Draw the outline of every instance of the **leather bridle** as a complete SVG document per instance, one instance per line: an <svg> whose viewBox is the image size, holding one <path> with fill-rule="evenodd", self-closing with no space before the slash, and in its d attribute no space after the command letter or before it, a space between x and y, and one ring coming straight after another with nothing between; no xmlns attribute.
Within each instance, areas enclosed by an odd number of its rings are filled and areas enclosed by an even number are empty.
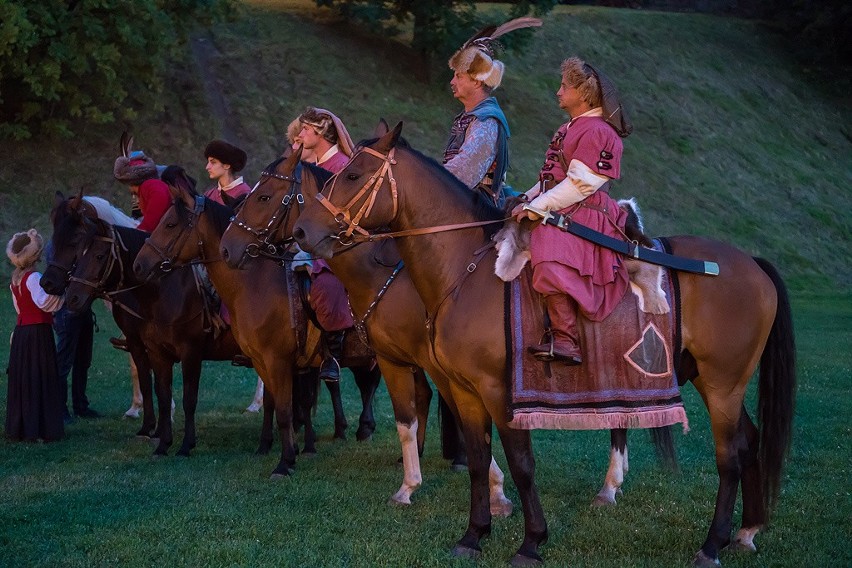
<svg viewBox="0 0 852 568"><path fill-rule="evenodd" d="M167 273L184 265L176 262L178 252L173 251L180 251L190 236L205 208L206 198L201 195L195 195L194 200L195 204L193 210L189 212L190 217L189 222L182 227L180 231L165 247L161 248L151 241L150 237L146 238L143 247L147 246L154 250L159 256L161 261L158 267L161 272ZM198 259L185 264L195 264L209 262L204 258L203 249L203 243L199 238L197 243L199 251Z"/></svg>
<svg viewBox="0 0 852 568"><path fill-rule="evenodd" d="M248 245L244 252L244 256L255 258L262 256L279 259L283 256L283 250L293 239L291 237L275 242L271 240L290 215L292 203L297 203L300 208L306 203L301 190L301 183L302 165L299 161L291 176L268 171L261 172L261 180L252 192L256 191L265 178L273 178L283 181L290 182L289 190L284 196L265 227L259 229L251 226L239 218L239 212L230 219L231 224L244 230L254 236L257 241Z"/></svg>
<svg viewBox="0 0 852 568"><path fill-rule="evenodd" d="M341 208L333 204L330 200L339 174L330 179L330 187L327 196L322 192L318 193L316 199L332 214L341 231L334 237L345 247L362 242L369 242L398 237L423 235L501 223L511 218L511 216L494 220L481 221L451 224L389 232L371 233L360 226L361 221L368 217L374 205L378 193L387 177L393 204L392 219L396 217L399 205L397 183L393 173L392 166L397 164L395 157L396 148L392 148L386 155L367 147L362 147L352 156L350 163L363 152L378 158L383 162L368 180L348 203ZM353 217L351 212L354 206L363 198L363 202Z"/></svg>

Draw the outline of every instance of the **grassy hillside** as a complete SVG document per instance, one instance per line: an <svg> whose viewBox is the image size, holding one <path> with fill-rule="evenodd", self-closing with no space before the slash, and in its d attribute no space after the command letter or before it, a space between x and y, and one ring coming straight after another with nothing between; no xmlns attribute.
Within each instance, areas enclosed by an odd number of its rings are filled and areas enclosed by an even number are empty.
<svg viewBox="0 0 852 568"><path fill-rule="evenodd" d="M635 123L635 134L626 140L624 178L615 186L614 195L639 197L651 234L697 233L725 240L776 262L794 290L848 288L852 270L852 216L842 205L852 194L852 107L848 98L818 83L779 49L777 37L769 35L755 22L706 16L582 7L560 7L548 18L525 55L506 54L507 74L497 94L512 126L510 184L525 188L531 184L553 131L565 118L554 102L560 61L575 52L601 67L618 83ZM0 229L4 235L32 224L45 228L53 191L85 188L126 205L126 190L110 178L121 129L131 129L139 146L162 163L181 163L204 180L202 149L209 139L228 133L249 151L248 182L254 182L260 169L279 154L288 122L308 104L331 108L344 119L354 139L369 136L378 117L405 121L404 134L415 147L437 157L442 149L451 119L460 107L448 91L449 69L436 70L431 86L415 78L413 60L397 44L359 37L308 1L252 0L238 21L201 34L210 62L200 66L189 45L183 60L175 62L167 113L153 116L140 108L137 122L97 128L81 124L76 138L68 141L37 140L13 145L4 142L0 176ZM205 84L221 94L226 117L205 92Z"/></svg>

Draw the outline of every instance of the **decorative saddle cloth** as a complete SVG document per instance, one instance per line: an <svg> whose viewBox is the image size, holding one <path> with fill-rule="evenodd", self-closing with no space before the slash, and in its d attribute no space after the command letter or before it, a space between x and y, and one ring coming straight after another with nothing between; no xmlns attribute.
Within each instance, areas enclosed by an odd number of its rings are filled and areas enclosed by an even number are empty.
<svg viewBox="0 0 852 568"><path fill-rule="evenodd" d="M593 322L579 315L578 321L583 361L579 366L540 362L527 352L527 346L540 343L545 327L545 310L539 294L531 287L532 270L527 266L518 278L506 284L507 319L509 348L509 378L511 382L511 409L514 417L509 426L520 429L567 429L572 430L659 427L683 422L685 432L688 426L674 370L672 330L675 307L666 314L656 315L639 311L634 294L628 291L617 307L603 322ZM672 296L670 276L666 271L662 284L670 304Z"/></svg>

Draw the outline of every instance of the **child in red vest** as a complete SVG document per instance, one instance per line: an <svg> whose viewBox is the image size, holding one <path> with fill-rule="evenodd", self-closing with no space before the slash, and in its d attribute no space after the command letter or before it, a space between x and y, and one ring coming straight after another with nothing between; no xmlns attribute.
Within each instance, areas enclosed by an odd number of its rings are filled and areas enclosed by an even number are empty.
<svg viewBox="0 0 852 568"><path fill-rule="evenodd" d="M63 305L63 297L47 294L40 286L41 274L34 269L44 247L44 241L34 228L26 232L15 234L7 245L6 252L14 267L11 285L14 306L18 315L11 343L8 370L8 392L5 425L5 436L11 440L35 442L40 439L46 442L58 440L64 436L63 409L63 386L59 380L54 336L52 326L52 314Z"/></svg>

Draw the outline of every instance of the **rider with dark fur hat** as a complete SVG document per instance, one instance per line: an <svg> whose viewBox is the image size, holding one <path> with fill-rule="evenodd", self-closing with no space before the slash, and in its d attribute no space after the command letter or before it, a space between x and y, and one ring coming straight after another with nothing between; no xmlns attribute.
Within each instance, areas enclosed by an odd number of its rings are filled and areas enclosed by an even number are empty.
<svg viewBox="0 0 852 568"><path fill-rule="evenodd" d="M247 160L247 153L240 148L226 141L217 139L210 142L205 148L204 155L207 160L205 168L210 178L216 181L216 185L205 192L206 197L220 204L226 204L226 196L229 201L250 193L251 189L244 181L242 176L235 176L245 167Z"/></svg>

